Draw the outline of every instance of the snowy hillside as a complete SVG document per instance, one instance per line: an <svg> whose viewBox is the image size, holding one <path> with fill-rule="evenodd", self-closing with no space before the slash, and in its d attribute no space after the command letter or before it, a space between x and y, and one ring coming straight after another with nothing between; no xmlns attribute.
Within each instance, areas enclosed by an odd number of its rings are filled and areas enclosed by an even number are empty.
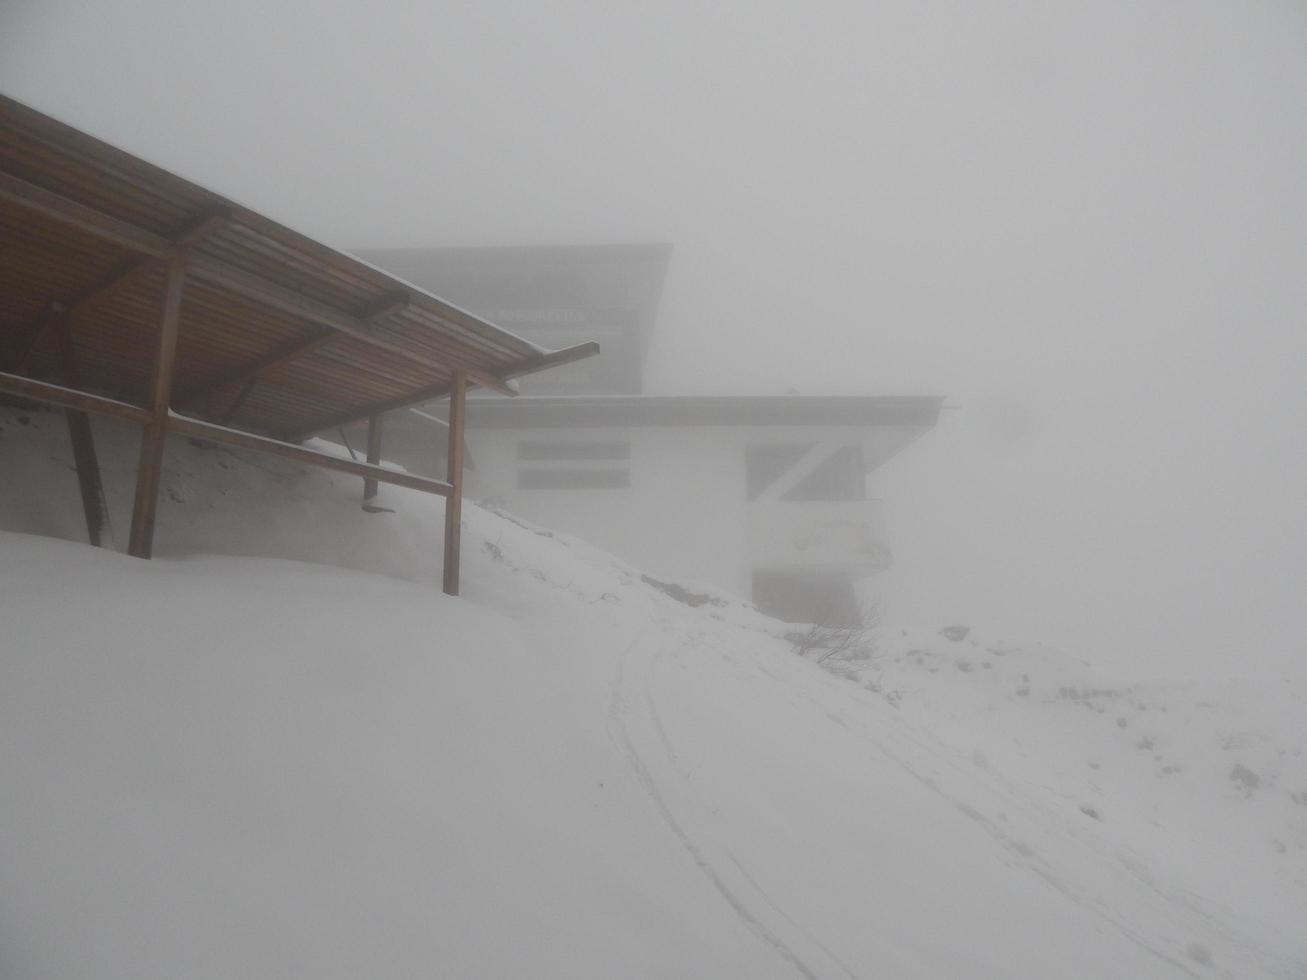
<svg viewBox="0 0 1307 980"><path fill-rule="evenodd" d="M868 659L836 665L843 678L797 656L783 626L721 596L692 607L602 552L471 505L465 509L463 599L438 593L441 501L385 486L379 500L394 513L362 513L357 480L171 439L152 563L81 546L80 508L60 414L0 410L0 828L0 978L350 977L767 978L1307 978L1307 797L1302 691L1261 681L1139 684L1106 679L1051 650L929 630L880 636ZM96 423L116 534L125 537L136 432Z"/></svg>
<svg viewBox="0 0 1307 980"><path fill-rule="evenodd" d="M912 726L928 732L993 780L1066 817L1071 831L1102 846L1155 883L1168 882L1177 894L1216 896L1230 917L1247 919L1250 930L1274 921L1292 936L1307 919L1307 692L1298 678L1265 677L1126 680L1105 675L1052 647L982 638L964 627L934 630L885 630L871 635L861 655L834 657L825 664L830 671L883 696Z"/></svg>

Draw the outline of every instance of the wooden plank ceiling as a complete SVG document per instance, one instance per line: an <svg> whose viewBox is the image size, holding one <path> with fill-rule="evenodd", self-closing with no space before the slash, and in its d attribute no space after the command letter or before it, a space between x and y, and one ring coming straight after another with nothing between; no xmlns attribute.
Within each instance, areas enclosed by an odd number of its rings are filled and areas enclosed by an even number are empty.
<svg viewBox="0 0 1307 980"><path fill-rule="evenodd" d="M183 249L187 263L172 401L178 412L291 442L374 413L445 396L455 370L464 371L470 383L512 394L511 378L598 353L595 343L548 352L401 280L0 95L0 370L18 369L35 378L61 379L55 331L42 329L56 318L70 323L82 389L141 406L147 401L168 258Z"/></svg>

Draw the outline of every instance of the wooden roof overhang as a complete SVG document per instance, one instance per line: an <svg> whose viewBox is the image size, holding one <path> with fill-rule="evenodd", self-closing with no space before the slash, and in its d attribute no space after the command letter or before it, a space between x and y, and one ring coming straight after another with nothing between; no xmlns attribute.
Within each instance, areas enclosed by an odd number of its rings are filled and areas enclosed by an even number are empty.
<svg viewBox="0 0 1307 980"><path fill-rule="evenodd" d="M394 409L461 393L469 385L514 394L513 378L596 354L596 343L549 352L381 270L0 95L0 392L129 419L164 430L285 454L309 435ZM350 462L296 447L301 457L339 470ZM351 472L397 483L392 472L358 463ZM450 497L453 481L423 481L423 489Z"/></svg>

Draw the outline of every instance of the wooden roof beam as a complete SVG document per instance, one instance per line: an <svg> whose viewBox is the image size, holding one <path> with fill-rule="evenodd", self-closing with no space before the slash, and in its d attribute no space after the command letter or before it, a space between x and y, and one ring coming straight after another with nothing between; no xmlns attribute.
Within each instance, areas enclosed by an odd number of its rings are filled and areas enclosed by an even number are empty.
<svg viewBox="0 0 1307 980"><path fill-rule="evenodd" d="M412 304L412 298L405 292L396 292L383 297L363 312L360 317L371 325L379 321L408 309Z"/></svg>
<svg viewBox="0 0 1307 980"><path fill-rule="evenodd" d="M190 267L191 274L197 279L300 318L329 328L377 349L384 350L410 362L444 374L456 369L464 369L469 379L482 386L510 395L517 394L501 377L459 362L456 358L441 359L431 358L373 335L371 320L349 314L233 266L224 261L205 256L196 256ZM281 352L283 357L290 351Z"/></svg>
<svg viewBox="0 0 1307 980"><path fill-rule="evenodd" d="M104 240L156 257L168 256L174 249L174 243L166 238L81 204L0 170L0 198L80 229Z"/></svg>
<svg viewBox="0 0 1307 980"><path fill-rule="evenodd" d="M424 388L399 398L338 414L309 429L288 435L288 441L299 441L315 434L355 422L373 415L411 407L422 403L439 399L451 394L452 388L450 383L446 382ZM502 375L506 383L517 377L580 360L596 355L601 351L597 342L588 342L537 356L520 362Z"/></svg>
<svg viewBox="0 0 1307 980"><path fill-rule="evenodd" d="M32 336L31 345L25 355L17 361L18 373L26 373L32 356L53 318L60 318L71 326L73 317L131 284L157 266L160 258L150 255L128 260L89 286L68 297L49 301L45 312L26 327ZM224 210L203 213L190 222L171 240L174 248L181 248L202 241L220 229L229 219L229 213Z"/></svg>
<svg viewBox="0 0 1307 980"><path fill-rule="evenodd" d="M85 289L66 299L52 303L52 309L73 316L83 309L107 298L120 289L134 282L142 275L155 266L158 258L152 256L131 260ZM203 214L190 221L171 241L173 250L199 243L218 231L230 220L229 212L223 210Z"/></svg>
<svg viewBox="0 0 1307 980"><path fill-rule="evenodd" d="M338 332L330 327L317 327L305 337L300 337L279 346L251 364L244 365L217 377L200 383L179 394L177 404L193 404L202 401L226 387L254 382L264 375L309 354L337 339ZM382 300L360 319L369 326L408 307L410 301L406 294L396 294Z"/></svg>

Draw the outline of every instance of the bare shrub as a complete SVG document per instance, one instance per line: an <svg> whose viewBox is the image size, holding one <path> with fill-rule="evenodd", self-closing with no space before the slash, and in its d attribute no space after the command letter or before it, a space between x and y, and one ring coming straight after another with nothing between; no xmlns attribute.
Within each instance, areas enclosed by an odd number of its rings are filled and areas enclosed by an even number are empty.
<svg viewBox="0 0 1307 980"><path fill-rule="evenodd" d="M805 631L797 631L786 635L797 655L821 665L831 666L840 661L848 663L872 661L878 651L876 632L881 622L881 615L878 606L870 605L862 609L861 625L831 625L827 623L814 623Z"/></svg>

